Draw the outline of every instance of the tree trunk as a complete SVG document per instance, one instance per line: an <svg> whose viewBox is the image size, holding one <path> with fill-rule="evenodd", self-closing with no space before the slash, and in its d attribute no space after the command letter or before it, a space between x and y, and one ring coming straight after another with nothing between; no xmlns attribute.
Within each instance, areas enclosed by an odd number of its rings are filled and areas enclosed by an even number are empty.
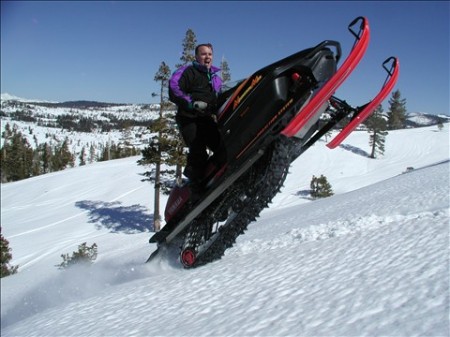
<svg viewBox="0 0 450 337"><path fill-rule="evenodd" d="M159 231L161 227L160 206L160 163L156 163L155 181L155 185L154 206L154 231L157 232Z"/></svg>
<svg viewBox="0 0 450 337"><path fill-rule="evenodd" d="M374 130L373 137L372 148L370 158L374 159L375 157L376 146L377 138L377 134L376 130Z"/></svg>

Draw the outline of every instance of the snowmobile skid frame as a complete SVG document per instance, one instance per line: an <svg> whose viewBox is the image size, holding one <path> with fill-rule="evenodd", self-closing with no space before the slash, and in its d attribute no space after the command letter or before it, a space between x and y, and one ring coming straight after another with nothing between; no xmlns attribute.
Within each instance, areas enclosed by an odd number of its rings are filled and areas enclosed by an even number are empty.
<svg viewBox="0 0 450 337"><path fill-rule="evenodd" d="M157 243L157 248L146 261L152 261L162 249L174 247L181 250L179 257L183 266L187 268L196 267L221 258L225 250L233 245L236 239L270 202L280 190L287 175L291 163L325 134L340 123L345 123L344 127L327 146L331 149L335 148L359 125L364 121L392 90L398 78L399 66L397 58L389 57L382 65L388 73L387 79L374 99L361 107L355 108L333 95L355 68L365 54L370 38L369 22L365 17L358 17L349 24L348 28L356 39L351 51L338 69L337 64L342 56L339 42L327 40L314 47L301 51L261 69L231 89L227 99L218 112L218 125L227 149L227 164L218 170L213 170L204 178L205 192L195 198L188 183L174 187L169 197L165 212L166 225L149 239L150 243ZM325 113L331 117L325 123L321 118ZM353 28L359 24L359 31Z"/></svg>

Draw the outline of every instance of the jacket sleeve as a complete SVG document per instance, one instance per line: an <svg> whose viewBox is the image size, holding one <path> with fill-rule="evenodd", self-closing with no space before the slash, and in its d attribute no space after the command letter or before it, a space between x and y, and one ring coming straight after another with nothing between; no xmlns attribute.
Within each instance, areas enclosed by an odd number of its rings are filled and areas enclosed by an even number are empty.
<svg viewBox="0 0 450 337"><path fill-rule="evenodd" d="M187 66L184 66L175 71L169 81L169 99L174 103L180 108L184 110L192 110L192 99L190 95L186 91L186 78L187 74L186 72Z"/></svg>

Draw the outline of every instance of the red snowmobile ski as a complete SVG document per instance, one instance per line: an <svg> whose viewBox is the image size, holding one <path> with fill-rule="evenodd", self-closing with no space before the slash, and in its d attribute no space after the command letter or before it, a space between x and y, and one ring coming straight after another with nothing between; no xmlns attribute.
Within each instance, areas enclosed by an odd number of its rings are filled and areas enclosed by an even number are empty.
<svg viewBox="0 0 450 337"><path fill-rule="evenodd" d="M358 125L364 121L392 90L398 78L399 64L397 58L391 56L382 65L389 74L382 88L373 100L359 108L355 108L333 95L362 59L369 43L370 33L368 20L364 17L358 17L349 24L348 28L355 38L354 46L340 67L336 66L341 58L341 47L339 42L326 40L316 46L296 53L259 70L227 91L227 99L218 112L217 120L227 151L227 164L219 169L212 166L204 178L205 190L201 195L193 195L188 182L174 188L169 197L165 211L166 225L151 237L150 242L159 244L157 250L151 254L147 261L151 261L162 249L173 247L180 249L180 260L185 268L196 267L221 258L227 248L231 247L237 238L271 201L280 190L288 173L290 164L319 139L339 123L345 124L341 132L326 146L336 148Z"/></svg>

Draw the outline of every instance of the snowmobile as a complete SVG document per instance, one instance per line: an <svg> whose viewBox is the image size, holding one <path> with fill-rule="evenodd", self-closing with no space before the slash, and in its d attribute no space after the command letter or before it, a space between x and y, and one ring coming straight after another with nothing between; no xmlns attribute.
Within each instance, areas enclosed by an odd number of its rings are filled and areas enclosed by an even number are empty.
<svg viewBox="0 0 450 337"><path fill-rule="evenodd" d="M298 52L259 70L229 90L227 99L217 112L217 122L227 150L227 163L217 169L212 163L204 178L204 192L199 196L194 194L188 182L175 186L169 196L165 210L165 226L150 238L150 243L157 243L157 250L152 253L146 262L153 260L161 250L180 249L179 260L185 268L197 267L221 258L225 252L269 204L282 187L289 170L290 164L330 130L339 126L343 129L326 145L331 149L335 148L361 123L365 120L393 89L399 75L399 63L397 57L390 57L381 64L387 72L387 78L379 92L371 101L359 107L353 107L345 101L334 96L337 89L352 72L364 55L368 45L370 32L367 17L357 17L347 27L355 39L352 49L340 67L338 65L342 55L340 43L332 40L326 40L315 46Z"/></svg>

